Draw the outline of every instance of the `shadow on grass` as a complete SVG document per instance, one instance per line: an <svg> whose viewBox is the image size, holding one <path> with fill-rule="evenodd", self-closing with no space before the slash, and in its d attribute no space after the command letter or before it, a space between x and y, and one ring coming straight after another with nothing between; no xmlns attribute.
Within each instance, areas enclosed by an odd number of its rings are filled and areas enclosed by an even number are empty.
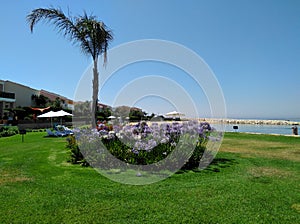
<svg viewBox="0 0 300 224"><path fill-rule="evenodd" d="M238 163L235 159L219 158L215 158L210 164L207 168L203 169L206 171L213 172L220 172L222 168L223 169L230 167ZM182 169L176 172L176 174L179 174L192 171L195 172L199 172L203 171L203 170L196 168L197 169L189 170Z"/></svg>

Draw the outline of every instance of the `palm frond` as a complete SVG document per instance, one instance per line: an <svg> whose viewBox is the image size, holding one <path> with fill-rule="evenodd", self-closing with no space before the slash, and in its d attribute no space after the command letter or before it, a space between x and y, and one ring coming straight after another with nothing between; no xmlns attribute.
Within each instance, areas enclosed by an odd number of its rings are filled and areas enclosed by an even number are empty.
<svg viewBox="0 0 300 224"><path fill-rule="evenodd" d="M61 9L49 8L50 9L43 8L39 8L34 10L26 17L27 21L29 24L31 32L33 32L33 29L36 24L42 20L44 20L49 23L52 23L58 31L60 34L61 32L63 36L68 38L73 44L83 44L88 45L80 32L80 30L78 30L71 17L70 18L65 15ZM86 49L88 55L89 54L91 53L91 49Z"/></svg>
<svg viewBox="0 0 300 224"><path fill-rule="evenodd" d="M108 48L108 44L113 38L112 33L105 25L102 21L98 21L95 16L88 16L86 13L82 16L77 18L76 26L81 32L84 36L85 39L89 46L84 45L80 46L84 49L83 50L88 47L92 50L92 55L93 59L97 59L99 55L103 53L104 55L104 60L106 63L106 53Z"/></svg>
<svg viewBox="0 0 300 224"><path fill-rule="evenodd" d="M61 9L49 8L39 8L32 11L27 17L27 22L29 23L31 32L32 32L36 24L42 20L53 24L57 30L70 40L74 44L78 44L84 54L91 55L93 58L93 60L97 60L99 55L102 54L104 55L104 65L107 59L107 54L108 44L113 38L112 33L106 26L102 21L98 21L96 17L92 15L88 15L84 12L83 16L71 17L66 16Z"/></svg>

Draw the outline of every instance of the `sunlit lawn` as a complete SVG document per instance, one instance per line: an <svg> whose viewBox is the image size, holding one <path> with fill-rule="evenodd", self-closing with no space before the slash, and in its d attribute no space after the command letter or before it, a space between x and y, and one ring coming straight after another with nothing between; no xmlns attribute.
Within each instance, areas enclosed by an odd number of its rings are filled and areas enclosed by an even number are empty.
<svg viewBox="0 0 300 224"><path fill-rule="evenodd" d="M86 168L66 163L66 138L44 138L45 133L28 133L23 144L20 135L0 139L0 223L300 223L300 138L232 133L227 133L216 159L208 169L200 172L182 172L158 183L142 186L135 186L119 184L103 177L91 168Z"/></svg>

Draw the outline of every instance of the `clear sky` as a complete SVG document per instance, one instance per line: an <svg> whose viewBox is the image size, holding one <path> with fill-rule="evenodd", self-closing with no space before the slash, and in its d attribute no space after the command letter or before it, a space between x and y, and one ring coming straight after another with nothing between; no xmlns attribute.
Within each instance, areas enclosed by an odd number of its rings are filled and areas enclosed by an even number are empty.
<svg viewBox="0 0 300 224"><path fill-rule="evenodd" d="M1 29L0 42L0 79L15 81L31 87L55 92L73 99L76 87L82 75L91 64L91 59L82 54L78 48L72 45L55 31L52 26L41 23L37 25L32 35L24 17L34 8L51 6L60 7L67 13L68 7L72 15L82 14L84 10L88 13L92 13L105 22L114 32L114 40L110 46L112 48L127 42L142 39L159 39L172 41L183 45L197 53L210 67L218 80L223 91L226 103L228 117L259 118L300 118L300 0L188 0L184 1L174 0L108 0L104 1L84 0L34 0L30 1L2 0L0 10L0 25ZM166 77L171 78L180 83L190 94L194 99L197 106L206 116L207 106L203 93L193 89L193 83L175 68L166 67L158 63L148 63L142 66L132 66L119 71L100 91L100 100L105 103L110 104L114 101L112 95L133 79L138 78L140 74L159 75L169 73ZM149 112L164 113L172 107L161 99L157 99L154 106L145 109ZM140 105L152 104L151 99L147 98Z"/></svg>

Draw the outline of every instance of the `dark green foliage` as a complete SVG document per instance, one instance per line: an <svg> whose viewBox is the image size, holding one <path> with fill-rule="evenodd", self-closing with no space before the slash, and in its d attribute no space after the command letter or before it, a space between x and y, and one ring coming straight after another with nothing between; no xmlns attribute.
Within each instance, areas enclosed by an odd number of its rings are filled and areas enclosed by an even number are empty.
<svg viewBox="0 0 300 224"><path fill-rule="evenodd" d="M117 117L122 117L122 119L126 119L124 118L128 117L130 121L138 121L145 120L149 119L145 116L146 114L147 113L138 108L125 106L119 106L114 109L114 111L113 115Z"/></svg>
<svg viewBox="0 0 300 224"><path fill-rule="evenodd" d="M100 109L97 113L97 120L104 121L104 120L108 120L108 117L112 115L111 112L110 108L102 108L104 109Z"/></svg>
<svg viewBox="0 0 300 224"><path fill-rule="evenodd" d="M15 135L19 133L19 131L18 127L14 126L4 126L0 128L0 137L6 137Z"/></svg>
<svg viewBox="0 0 300 224"><path fill-rule="evenodd" d="M66 147L69 149L69 153L68 162L70 162L74 164L81 164L83 166L89 166L89 164L84 158L84 157L80 151L80 150L76 142L75 136L71 135L69 137L68 135L67 142L68 142Z"/></svg>
<svg viewBox="0 0 300 224"><path fill-rule="evenodd" d="M199 167L200 163L200 161L206 148L205 145L201 144L197 144L192 154L189 159L182 168L183 169L191 170Z"/></svg>
<svg viewBox="0 0 300 224"><path fill-rule="evenodd" d="M139 121L147 119L145 116L145 112L142 111L142 110L135 108L131 108L129 113L129 117L130 121Z"/></svg>
<svg viewBox="0 0 300 224"><path fill-rule="evenodd" d="M46 107L49 102L50 104L51 100L49 98L43 95L32 95L31 99L32 99L34 106L41 107Z"/></svg>
<svg viewBox="0 0 300 224"><path fill-rule="evenodd" d="M115 140L109 139L103 139L102 142L107 149L112 155L121 160L127 163L135 165L146 165L155 163L167 157L168 154L176 147L174 147L169 144L160 144L155 147L150 151L149 152L143 151L137 154L132 151L132 148L123 143L117 138L113 139Z"/></svg>
<svg viewBox="0 0 300 224"><path fill-rule="evenodd" d="M176 147L176 146L169 143L161 143L156 146L150 151L141 151L135 154L131 147L125 144L116 137L113 139L107 139L103 138L101 141L100 137L94 144L100 148L100 146L104 147L116 158L129 164L138 165L146 165L153 164L162 160L166 158ZM70 149L70 155L69 162L76 164L79 163L85 166L89 164L84 158L83 154L82 154L74 136L70 136L67 140L68 140L67 148ZM199 163L202 156L206 148L205 146L206 142L198 143L189 159L183 167L183 169L194 169L199 167ZM186 147L193 147L193 145L189 145L186 144L179 146L183 157L187 157L184 154ZM89 154L89 158L96 158L97 154L92 156ZM105 158L101 158L102 163L105 163ZM106 167L110 167L108 163ZM92 149L93 148L97 148L95 145ZM84 151L90 151L85 149ZM93 153L93 150L89 153ZM177 141L178 144L178 138Z"/></svg>
<svg viewBox="0 0 300 224"><path fill-rule="evenodd" d="M62 109L62 104L65 102L58 97L55 97L57 98L53 101L50 101L47 105L51 107L52 110L57 111Z"/></svg>

